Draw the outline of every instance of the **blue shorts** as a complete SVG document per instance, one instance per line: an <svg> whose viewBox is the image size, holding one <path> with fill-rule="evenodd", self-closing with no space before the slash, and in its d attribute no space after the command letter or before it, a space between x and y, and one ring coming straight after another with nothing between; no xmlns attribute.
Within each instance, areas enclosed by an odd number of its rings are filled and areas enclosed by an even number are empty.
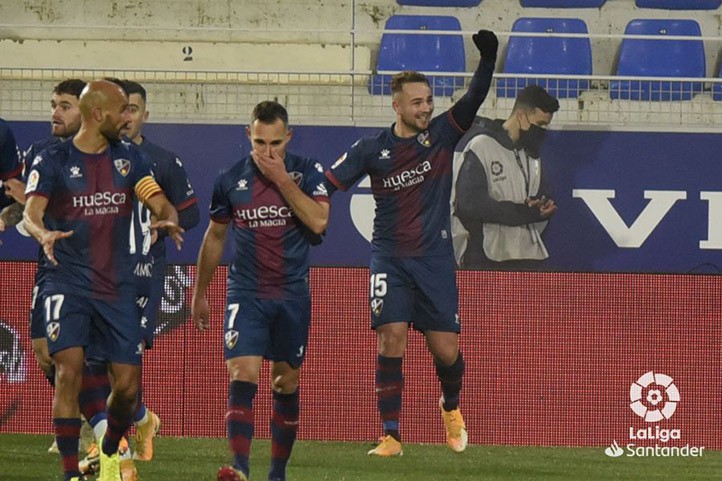
<svg viewBox="0 0 722 481"><path fill-rule="evenodd" d="M456 284L455 261L453 255L445 256L411 257L396 257L372 255L370 267L371 278L370 288L371 324L373 329L385 324L399 322L408 322L418 331L460 332L460 320L458 314L458 289Z"/></svg>
<svg viewBox="0 0 722 481"><path fill-rule="evenodd" d="M310 297L283 299L260 299L229 293L228 296L224 321L224 346L226 360L241 356L262 356L266 359L276 362L286 362L294 368L300 367L305 358L311 315L311 304Z"/></svg>
<svg viewBox="0 0 722 481"><path fill-rule="evenodd" d="M150 350L153 346L158 314L163 295L164 287L166 264L165 262L155 262L152 271L152 277L135 277L135 282L137 294L136 302L139 314L142 338L145 342L145 348Z"/></svg>
<svg viewBox="0 0 722 481"><path fill-rule="evenodd" d="M105 301L72 294L54 292L46 288L44 299L44 307L46 334L50 355L71 347L85 347L85 357L115 363L140 365L142 360L141 334L134 297L128 296L112 301Z"/></svg>

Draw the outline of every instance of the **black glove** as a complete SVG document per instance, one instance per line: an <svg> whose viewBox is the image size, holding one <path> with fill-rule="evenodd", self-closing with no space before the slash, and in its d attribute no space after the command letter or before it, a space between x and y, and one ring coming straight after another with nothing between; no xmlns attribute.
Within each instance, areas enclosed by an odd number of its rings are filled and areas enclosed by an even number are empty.
<svg viewBox="0 0 722 481"><path fill-rule="evenodd" d="M472 39L477 48L480 52L483 59L490 62L495 63L497 56L498 45L499 43L495 34L491 31L483 29L472 35Z"/></svg>

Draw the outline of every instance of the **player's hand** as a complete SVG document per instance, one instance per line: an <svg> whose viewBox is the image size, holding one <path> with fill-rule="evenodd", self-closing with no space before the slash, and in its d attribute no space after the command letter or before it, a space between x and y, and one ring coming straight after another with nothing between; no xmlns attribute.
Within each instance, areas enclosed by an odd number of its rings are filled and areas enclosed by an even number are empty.
<svg viewBox="0 0 722 481"><path fill-rule="evenodd" d="M168 220L160 220L162 221L157 221L151 224L150 225L151 230L165 229L169 237L171 237L175 243L178 250L180 250L183 244L183 238L181 234L185 232L183 228L172 222Z"/></svg>
<svg viewBox="0 0 722 481"><path fill-rule="evenodd" d="M545 218L549 218L555 213L557 209L557 205L555 203L552 199L546 199L546 201L539 206L540 215Z"/></svg>
<svg viewBox="0 0 722 481"><path fill-rule="evenodd" d="M17 202L24 205L26 201L25 192L25 184L21 181L17 179L9 179L3 182L3 188L7 196L13 198Z"/></svg>
<svg viewBox="0 0 722 481"><path fill-rule="evenodd" d="M533 198L527 199L527 206L531 208L535 208L539 210L539 215L543 218L548 218L552 216L555 212L557 208L555 203L552 199L542 196L538 198Z"/></svg>
<svg viewBox="0 0 722 481"><path fill-rule="evenodd" d="M54 256L54 244L58 241L69 237L73 235L75 231L69 231L65 232L59 231L46 231L41 236L40 243L47 258L55 267L59 264Z"/></svg>
<svg viewBox="0 0 722 481"><path fill-rule="evenodd" d="M485 60L494 63L496 62L498 46L499 44L497 37L492 31L482 29L475 34L472 35L472 39L475 45L481 54L481 57Z"/></svg>
<svg viewBox="0 0 722 481"><path fill-rule="evenodd" d="M251 155L255 163L263 175L276 185L289 178L288 172L287 172L284 160L274 151L269 154L252 151Z"/></svg>
<svg viewBox="0 0 722 481"><path fill-rule="evenodd" d="M156 230L151 230L151 245L153 245L158 241L159 237L158 231ZM150 220L151 224L152 224L157 222L157 218L153 215L151 215Z"/></svg>
<svg viewBox="0 0 722 481"><path fill-rule="evenodd" d="M198 295L194 294L192 299L191 314L193 320L196 327L199 331L204 331L210 328L209 311L209 305L205 295Z"/></svg>

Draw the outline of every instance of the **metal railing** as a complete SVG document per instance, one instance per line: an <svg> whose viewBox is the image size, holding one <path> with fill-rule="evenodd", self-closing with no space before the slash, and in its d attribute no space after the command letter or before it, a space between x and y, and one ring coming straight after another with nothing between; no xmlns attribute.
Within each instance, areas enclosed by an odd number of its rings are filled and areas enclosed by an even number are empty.
<svg viewBox="0 0 722 481"><path fill-rule="evenodd" d="M61 80L74 77L88 79L110 76L137 80L146 87L154 121L189 123L245 123L254 105L262 99L275 99L287 106L296 124L386 126L393 118L390 96L370 94L369 83L388 81L386 76L373 77L371 72L276 72L81 70L22 69L0 68L0 116L13 120L48 120L49 102L53 86ZM539 83L560 99L561 108L555 117L555 125L582 128L652 128L660 130L713 130L722 124L722 79L710 78L638 77L496 74L489 94L480 111L480 115L499 118L508 116L517 90L528 82ZM448 95L435 94L437 112L447 108L464 93L471 74L426 72L430 75L462 79L462 83Z"/></svg>

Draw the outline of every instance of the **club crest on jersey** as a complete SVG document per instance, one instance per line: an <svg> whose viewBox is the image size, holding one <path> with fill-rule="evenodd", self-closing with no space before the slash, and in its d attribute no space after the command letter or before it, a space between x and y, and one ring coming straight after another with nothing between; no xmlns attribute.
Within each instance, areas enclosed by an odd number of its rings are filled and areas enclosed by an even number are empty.
<svg viewBox="0 0 722 481"><path fill-rule="evenodd" d="M131 164L129 160L125 159L117 159L113 162L118 172L124 177L126 177L130 170Z"/></svg>
<svg viewBox="0 0 722 481"><path fill-rule="evenodd" d="M79 166L74 166L70 167L70 178L79 178L83 177L81 170Z"/></svg>
<svg viewBox="0 0 722 481"><path fill-rule="evenodd" d="M248 190L248 183L247 179L240 179L237 184L236 190L239 191L243 191ZM188 185L190 189L190 182L189 181Z"/></svg>
<svg viewBox="0 0 722 481"><path fill-rule="evenodd" d="M294 182L299 186L300 186L303 179L303 175L301 172L291 171L293 172L289 172L289 175Z"/></svg>
<svg viewBox="0 0 722 481"><path fill-rule="evenodd" d="M424 131L417 136L417 141L422 145L426 147L430 147L431 143L430 136L428 131Z"/></svg>
<svg viewBox="0 0 722 481"><path fill-rule="evenodd" d="M239 339L239 335L238 331L234 330L229 330L229 331L225 333L225 342L228 349L233 349L237 343L238 339Z"/></svg>
<svg viewBox="0 0 722 481"><path fill-rule="evenodd" d="M387 149L383 149L380 153L379 159L381 160L385 160L390 159L390 151Z"/></svg>
<svg viewBox="0 0 722 481"><path fill-rule="evenodd" d="M374 316L379 317L383 309L384 301L383 299L375 298L371 300L371 309Z"/></svg>
<svg viewBox="0 0 722 481"><path fill-rule="evenodd" d="M49 339L54 342L58 339L60 330L60 324L57 322L52 322L46 325L46 332L48 339Z"/></svg>

